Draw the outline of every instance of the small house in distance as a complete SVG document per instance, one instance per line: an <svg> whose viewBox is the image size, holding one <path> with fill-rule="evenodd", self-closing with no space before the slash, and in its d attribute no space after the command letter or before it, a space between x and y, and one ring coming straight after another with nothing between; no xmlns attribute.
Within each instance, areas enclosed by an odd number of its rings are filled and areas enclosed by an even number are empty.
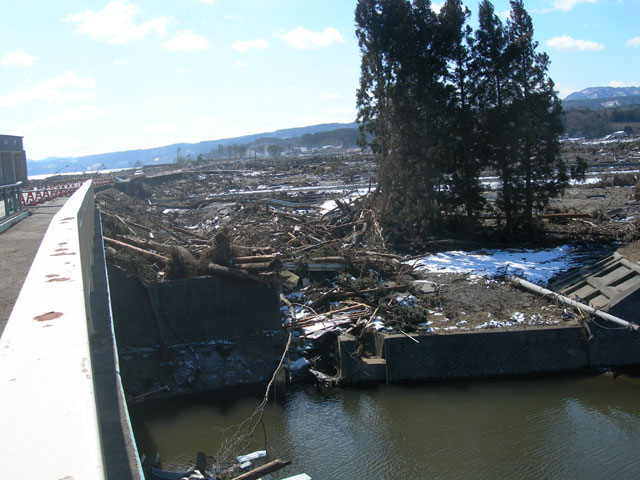
<svg viewBox="0 0 640 480"><path fill-rule="evenodd" d="M23 146L23 137L19 136L5 135L0 134L0 185L10 185L21 181L26 183L27 179L27 172L26 155Z"/></svg>

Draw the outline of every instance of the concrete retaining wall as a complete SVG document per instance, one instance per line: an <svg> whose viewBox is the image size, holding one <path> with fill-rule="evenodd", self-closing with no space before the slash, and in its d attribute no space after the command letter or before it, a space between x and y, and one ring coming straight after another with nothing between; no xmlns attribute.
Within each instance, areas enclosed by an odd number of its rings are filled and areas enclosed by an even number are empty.
<svg viewBox="0 0 640 480"><path fill-rule="evenodd" d="M576 328L559 328L553 329L438 335L415 336L419 344L402 335L390 335L385 337L384 346L384 354L387 364L387 380L391 382L395 381L520 374L578 369L587 365L587 352L582 346L582 331Z"/></svg>
<svg viewBox="0 0 640 480"><path fill-rule="evenodd" d="M528 374L565 371L599 367L616 367L630 365L640 365L640 333L620 328L599 319L598 326L591 323L592 338L587 341L585 331L580 327L535 329L529 330L472 332L441 335L412 335L418 343L404 335L377 333L375 341L376 354L386 361L386 373L382 375L368 364L351 356L358 346L353 338L342 335L339 339L341 370L345 383L356 383L362 381L383 381L394 382L473 377Z"/></svg>
<svg viewBox="0 0 640 480"><path fill-rule="evenodd" d="M170 345L188 342L199 342L213 340L225 340L244 337L263 331L281 331L279 303L276 291L272 288L257 282L226 278L222 279L212 276L169 281L144 287L138 279L127 274L117 267L109 266L109 277L112 299L112 306L118 343L123 347L148 347L156 345L163 339Z"/></svg>
<svg viewBox="0 0 640 480"><path fill-rule="evenodd" d="M123 381L129 397L168 387L162 394L171 395L201 391L237 385L263 382L269 379L279 360L285 341L281 325L278 297L275 289L258 282L227 278L203 277L176 280L148 286L114 266L109 266L109 271L115 327L121 360Z"/></svg>

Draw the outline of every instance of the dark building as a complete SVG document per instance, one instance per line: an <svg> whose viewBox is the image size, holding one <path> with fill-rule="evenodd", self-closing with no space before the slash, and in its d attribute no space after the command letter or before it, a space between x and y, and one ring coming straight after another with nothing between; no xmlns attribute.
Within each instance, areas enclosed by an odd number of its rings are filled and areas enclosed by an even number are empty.
<svg viewBox="0 0 640 480"><path fill-rule="evenodd" d="M0 185L8 185L16 183L20 181L27 182L27 172L26 155L23 146L23 137L19 136L4 135L0 135Z"/></svg>

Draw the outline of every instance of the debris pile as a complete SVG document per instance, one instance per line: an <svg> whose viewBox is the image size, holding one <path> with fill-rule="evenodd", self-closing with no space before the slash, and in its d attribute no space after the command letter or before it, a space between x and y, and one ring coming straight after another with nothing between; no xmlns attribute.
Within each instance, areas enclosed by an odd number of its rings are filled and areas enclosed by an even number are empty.
<svg viewBox="0 0 640 480"><path fill-rule="evenodd" d="M236 277L269 283L284 291L296 310L296 341L303 360L290 363L291 370L310 366L325 370L327 339L346 331L360 338L367 332L382 330L403 333L430 333L445 334L496 328L514 329L564 325L581 321L573 311L516 288L503 280L517 268L520 260L511 261L511 266L483 276L460 270L425 268L425 254L417 256L399 255L386 240L373 208L375 185L375 165L371 157L354 155L343 159L291 158L247 165L240 163L219 164L149 176L136 176L99 193L97 198L102 216L107 260L150 283L172 279L208 275ZM588 182L570 188L563 198L555 199L541 221L548 234L535 250L576 242L627 240L639 239L640 204L633 196L635 187L606 187ZM450 250L452 245L471 252L469 258L500 257L504 252L487 250L472 242L433 238L422 244L412 245L414 252ZM581 257L549 269L537 260L530 260L531 275L543 273L544 280L585 260ZM454 251L441 257L457 262ZM282 312L285 326L290 319L286 310ZM572 150L565 150L565 155L579 155ZM522 256L534 251L518 250ZM598 162L593 168L606 168Z"/></svg>

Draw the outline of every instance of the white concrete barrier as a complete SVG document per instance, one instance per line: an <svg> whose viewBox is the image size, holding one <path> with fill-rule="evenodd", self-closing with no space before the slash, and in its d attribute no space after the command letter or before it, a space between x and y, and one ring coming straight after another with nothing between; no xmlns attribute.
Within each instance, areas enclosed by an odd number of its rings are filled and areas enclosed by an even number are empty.
<svg viewBox="0 0 640 480"><path fill-rule="evenodd" d="M89 337L92 328L89 301L91 289L91 258L93 235L94 199L92 184L89 180L72 196L52 220L40 246L0 341L0 478L79 479L104 479L105 472L93 384Z"/></svg>

